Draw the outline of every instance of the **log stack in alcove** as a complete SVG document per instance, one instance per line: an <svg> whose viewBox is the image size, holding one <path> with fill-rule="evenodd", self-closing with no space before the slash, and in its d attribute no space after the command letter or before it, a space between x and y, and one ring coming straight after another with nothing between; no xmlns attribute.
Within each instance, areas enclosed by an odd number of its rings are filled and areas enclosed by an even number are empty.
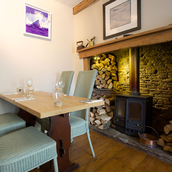
<svg viewBox="0 0 172 172"><path fill-rule="evenodd" d="M98 72L95 82L95 86L94 84L95 89L93 90L99 90L96 92L97 91L93 91L92 95L92 99L103 99L105 103L103 106L95 107L91 109L90 114L90 123L95 126L101 129L106 129L110 127L111 123L111 119L113 118L115 101L114 93L113 88L114 83L112 82L117 81L118 77L117 76L117 70L116 56L110 53L106 53L108 54L102 54L93 58L91 61L91 69L95 69L99 71Z"/></svg>
<svg viewBox="0 0 172 172"><path fill-rule="evenodd" d="M96 78L95 85L96 88L101 89L113 89L113 81L117 81L118 77L117 76L117 70L116 59L115 55L111 54L107 53L109 54L101 54L100 56L94 57L94 60L92 60L91 69L95 69L98 70L98 74Z"/></svg>

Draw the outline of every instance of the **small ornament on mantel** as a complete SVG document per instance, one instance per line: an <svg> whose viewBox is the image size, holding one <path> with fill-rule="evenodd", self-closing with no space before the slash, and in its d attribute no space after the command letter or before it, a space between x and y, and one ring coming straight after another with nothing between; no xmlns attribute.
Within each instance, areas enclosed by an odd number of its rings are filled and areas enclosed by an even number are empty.
<svg viewBox="0 0 172 172"><path fill-rule="evenodd" d="M79 50L83 48L84 48L83 41L78 41L77 44L77 50Z"/></svg>
<svg viewBox="0 0 172 172"><path fill-rule="evenodd" d="M94 37L90 39L90 42L87 38L88 44L87 42L86 48L89 44L89 46L93 46L94 44L95 35Z"/></svg>

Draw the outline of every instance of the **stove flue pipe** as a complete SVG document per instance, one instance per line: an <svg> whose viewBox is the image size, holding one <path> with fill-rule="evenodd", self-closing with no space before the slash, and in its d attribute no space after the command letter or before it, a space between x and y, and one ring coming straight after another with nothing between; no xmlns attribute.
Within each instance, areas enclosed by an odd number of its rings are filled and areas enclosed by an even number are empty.
<svg viewBox="0 0 172 172"><path fill-rule="evenodd" d="M139 48L137 47L133 47L135 48L130 48L129 51L129 94L132 95L140 95L139 88L139 60L140 62L139 57Z"/></svg>

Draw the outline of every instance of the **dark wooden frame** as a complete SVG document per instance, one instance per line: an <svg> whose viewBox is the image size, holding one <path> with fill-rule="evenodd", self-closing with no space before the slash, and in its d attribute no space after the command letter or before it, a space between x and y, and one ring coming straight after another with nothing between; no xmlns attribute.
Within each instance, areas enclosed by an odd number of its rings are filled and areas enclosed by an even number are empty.
<svg viewBox="0 0 172 172"><path fill-rule="evenodd" d="M116 33L112 34L107 36L106 33L106 23L107 25L106 18L106 13L105 9L106 11L106 6L114 2L115 1L117 0L112 0L104 4L103 5L103 38L104 40L107 39L117 36L125 34L131 32L141 29L141 0L137 0L137 26L133 28L129 28L126 30ZM132 2L134 0L131 0L131 4Z"/></svg>

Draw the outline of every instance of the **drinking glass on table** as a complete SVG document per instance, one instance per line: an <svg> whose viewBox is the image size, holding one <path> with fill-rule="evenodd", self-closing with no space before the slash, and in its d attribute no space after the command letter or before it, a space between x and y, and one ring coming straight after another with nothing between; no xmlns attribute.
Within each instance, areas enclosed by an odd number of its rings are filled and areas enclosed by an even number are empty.
<svg viewBox="0 0 172 172"><path fill-rule="evenodd" d="M29 89L27 87L23 87L21 92L23 97L28 98L29 94Z"/></svg>
<svg viewBox="0 0 172 172"><path fill-rule="evenodd" d="M63 102L63 100L64 94L61 92L56 92L53 94L54 106L62 106Z"/></svg>
<svg viewBox="0 0 172 172"><path fill-rule="evenodd" d="M33 85L33 79L31 78L27 78L27 85L29 89L29 96L33 97L34 90Z"/></svg>
<svg viewBox="0 0 172 172"><path fill-rule="evenodd" d="M20 94L22 93L22 87L17 87L17 93Z"/></svg>

